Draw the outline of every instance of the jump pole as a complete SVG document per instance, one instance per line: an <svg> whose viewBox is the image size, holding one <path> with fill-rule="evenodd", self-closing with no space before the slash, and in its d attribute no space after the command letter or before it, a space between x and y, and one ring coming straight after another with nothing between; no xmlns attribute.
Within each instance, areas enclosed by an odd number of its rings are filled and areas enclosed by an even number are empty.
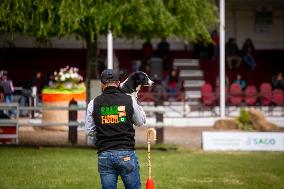
<svg viewBox="0 0 284 189"><path fill-rule="evenodd" d="M148 152L148 177L146 183L146 189L154 189L154 180L152 178L152 173L151 166L152 168L151 161L151 153L150 149L151 143L151 137L150 139L151 132L152 132L154 136L154 140L157 140L156 131L154 128L151 128L147 129L147 136Z"/></svg>

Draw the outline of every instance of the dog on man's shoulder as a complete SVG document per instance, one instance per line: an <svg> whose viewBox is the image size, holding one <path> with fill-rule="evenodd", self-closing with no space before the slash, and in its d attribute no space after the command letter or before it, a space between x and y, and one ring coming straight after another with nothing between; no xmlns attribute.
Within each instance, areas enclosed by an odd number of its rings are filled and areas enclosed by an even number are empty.
<svg viewBox="0 0 284 189"><path fill-rule="evenodd" d="M147 74L141 71L136 71L138 72L134 72L128 76L128 78L120 84L120 87L121 91L132 96L133 97L137 99L139 90L144 86L152 86L154 82L149 78Z"/></svg>

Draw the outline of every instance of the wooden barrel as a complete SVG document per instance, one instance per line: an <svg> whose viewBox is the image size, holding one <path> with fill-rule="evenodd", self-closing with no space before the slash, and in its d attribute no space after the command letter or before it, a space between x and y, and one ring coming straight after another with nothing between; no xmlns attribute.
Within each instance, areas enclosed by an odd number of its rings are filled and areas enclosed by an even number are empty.
<svg viewBox="0 0 284 189"><path fill-rule="evenodd" d="M68 107L71 100L73 99L76 101L86 101L86 92L81 92L83 93L71 94L55 94L43 93L42 96L42 102L43 106L48 107L48 106L55 107ZM43 115L42 120L45 123L56 123L54 122L61 123L67 123L69 119L68 112L68 110L43 110L42 115ZM68 130L68 126L64 125L57 125L55 126L49 126L43 127L44 129L60 131L64 131Z"/></svg>

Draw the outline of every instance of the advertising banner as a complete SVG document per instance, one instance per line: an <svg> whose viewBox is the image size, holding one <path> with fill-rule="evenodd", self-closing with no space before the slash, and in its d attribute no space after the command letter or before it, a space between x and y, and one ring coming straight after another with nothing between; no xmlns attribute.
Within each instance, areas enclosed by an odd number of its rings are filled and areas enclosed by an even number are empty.
<svg viewBox="0 0 284 189"><path fill-rule="evenodd" d="M203 150L233 150L254 151L284 151L284 133L278 132L202 132L202 138Z"/></svg>

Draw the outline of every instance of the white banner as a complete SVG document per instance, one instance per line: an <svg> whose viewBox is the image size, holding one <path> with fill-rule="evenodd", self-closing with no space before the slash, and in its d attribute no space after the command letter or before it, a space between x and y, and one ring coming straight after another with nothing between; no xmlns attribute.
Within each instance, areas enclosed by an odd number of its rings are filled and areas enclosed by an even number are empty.
<svg viewBox="0 0 284 189"><path fill-rule="evenodd" d="M284 151L284 133L278 132L203 132L202 134L203 150L233 150L254 151Z"/></svg>

